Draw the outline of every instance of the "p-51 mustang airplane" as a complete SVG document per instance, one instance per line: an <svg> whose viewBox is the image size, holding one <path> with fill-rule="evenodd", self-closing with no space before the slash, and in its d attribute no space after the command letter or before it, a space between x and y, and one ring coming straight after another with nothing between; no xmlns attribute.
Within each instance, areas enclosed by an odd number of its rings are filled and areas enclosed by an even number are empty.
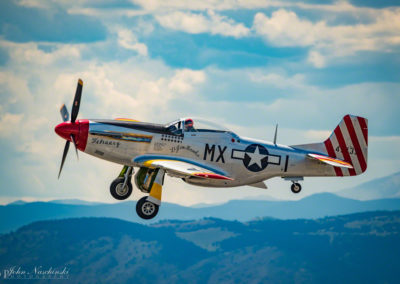
<svg viewBox="0 0 400 284"><path fill-rule="evenodd" d="M67 141L64 150L59 175L63 167L70 143L73 142L77 155L77 150L124 166L118 177L111 183L110 190L112 196L119 200L127 199L132 193L131 179L134 173L134 167L140 168L134 177L136 188L150 195L138 200L136 207L137 214L145 220L155 217L161 204L162 188L165 174L178 178L190 184L209 187L231 187L247 185L260 188L267 188L264 181L273 177L281 177L292 182L291 191L298 194L301 190L301 186L298 182L306 176L352 176L362 174L367 167L368 134L367 119L350 115L345 116L326 141L318 143L290 146L276 144L276 131L273 143L238 136L230 131L200 119L182 118L164 125L140 122L129 119L106 120L102 119L76 119L79 111L83 82L79 79L72 109L71 120L64 104L60 111L64 122L55 126L55 132Z"/></svg>

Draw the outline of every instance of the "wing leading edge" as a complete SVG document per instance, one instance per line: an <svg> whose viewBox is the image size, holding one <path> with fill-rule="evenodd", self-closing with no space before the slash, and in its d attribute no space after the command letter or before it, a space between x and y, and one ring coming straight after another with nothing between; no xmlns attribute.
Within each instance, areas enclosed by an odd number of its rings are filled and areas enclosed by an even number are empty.
<svg viewBox="0 0 400 284"><path fill-rule="evenodd" d="M233 179L215 170L210 169L206 169L204 166L200 166L191 162L178 159L171 157L160 157L142 156L134 158L134 162L146 167L153 168L161 168L176 175L189 176L201 178L216 179L229 180L233 180Z"/></svg>
<svg viewBox="0 0 400 284"><path fill-rule="evenodd" d="M335 167L350 168L350 169L354 167L349 163L342 160L341 160L327 156L322 155L318 154L309 153L308 156L312 158L320 161Z"/></svg>

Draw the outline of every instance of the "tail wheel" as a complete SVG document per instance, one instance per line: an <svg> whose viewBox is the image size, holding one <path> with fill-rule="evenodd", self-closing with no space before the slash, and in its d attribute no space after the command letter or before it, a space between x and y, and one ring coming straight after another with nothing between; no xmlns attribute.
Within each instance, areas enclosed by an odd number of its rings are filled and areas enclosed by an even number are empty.
<svg viewBox="0 0 400 284"><path fill-rule="evenodd" d="M154 218L157 214L159 209L159 205L153 203L147 200L147 197L144 197L139 200L138 201L136 205L136 209L138 216L142 218L143 219L150 219Z"/></svg>
<svg viewBox="0 0 400 284"><path fill-rule="evenodd" d="M293 183L291 186L291 191L296 194L300 192L302 188L300 184L298 183Z"/></svg>
<svg viewBox="0 0 400 284"><path fill-rule="evenodd" d="M128 198L131 195L132 191L132 185L130 181L127 181L124 187L124 178L117 178L111 183L110 188L110 192L113 197L118 200L124 200Z"/></svg>

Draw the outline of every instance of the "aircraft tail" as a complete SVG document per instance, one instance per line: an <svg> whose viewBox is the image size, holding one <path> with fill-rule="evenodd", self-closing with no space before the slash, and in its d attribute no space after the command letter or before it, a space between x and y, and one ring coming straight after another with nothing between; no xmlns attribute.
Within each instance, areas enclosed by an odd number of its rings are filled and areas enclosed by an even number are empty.
<svg viewBox="0 0 400 284"><path fill-rule="evenodd" d="M329 138L322 143L308 144L304 145L292 146L300 149L318 151L326 154L330 157L339 159L349 163L354 167L352 169L346 168L334 167L336 176L351 176L358 175L366 171L367 167L368 145L368 120L365 118L352 115L346 115L332 133Z"/></svg>

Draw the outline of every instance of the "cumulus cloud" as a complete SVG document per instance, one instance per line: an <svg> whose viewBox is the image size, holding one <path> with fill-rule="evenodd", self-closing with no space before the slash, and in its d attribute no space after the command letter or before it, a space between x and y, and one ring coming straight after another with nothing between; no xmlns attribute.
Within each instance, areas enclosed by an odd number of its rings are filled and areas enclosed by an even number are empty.
<svg viewBox="0 0 400 284"><path fill-rule="evenodd" d="M117 34L118 34L118 44L123 47L127 49L132 50L138 53L139 55L146 56L148 55L148 49L146 45L142 43L138 42L137 38L136 37L130 30L126 29L120 29Z"/></svg>
<svg viewBox="0 0 400 284"><path fill-rule="evenodd" d="M314 66L319 67L325 66L327 57L347 56L359 51L381 51L385 52L393 50L394 47L400 46L400 9L396 9L390 10L386 9L375 13L373 21L365 24L349 25L329 25L324 21L319 21L313 22L305 18L300 18L295 12L282 9L278 9L269 17L262 13L257 13L254 18L253 29L257 35L261 36L269 43L278 46L293 46L312 47L308 59Z"/></svg>
<svg viewBox="0 0 400 284"><path fill-rule="evenodd" d="M15 134L19 131L20 123L22 120L24 115L22 114L18 114L6 113L0 115L0 136L3 137L7 137L13 134Z"/></svg>
<svg viewBox="0 0 400 284"><path fill-rule="evenodd" d="M307 60L314 66L318 68L321 68L325 67L325 63L326 64L324 56L319 53L318 51L312 50L311 50L308 55L308 56Z"/></svg>
<svg viewBox="0 0 400 284"><path fill-rule="evenodd" d="M285 75L275 73L255 72L249 74L249 77L252 82L267 84L267 85L276 87L282 89L296 88L299 89L304 87L305 85L305 80L304 75L300 74L296 74L290 77Z"/></svg>
<svg viewBox="0 0 400 284"><path fill-rule="evenodd" d="M228 17L220 15L209 9L206 14L177 11L161 15L156 15L155 17L158 22L164 27L176 30L178 30L193 34L206 33L216 34L226 36L231 36L237 38L243 37L249 35L249 29L241 23L237 23Z"/></svg>
<svg viewBox="0 0 400 284"><path fill-rule="evenodd" d="M240 7L246 7L250 8L263 7L267 6L270 1L260 0L262 1L257 1L253 0L249 1L241 1L231 0L221 1L215 0L193 1L189 2L176 0L133 0L134 3L141 5L144 9L153 11L156 10L174 9L187 10L206 10L210 9L217 10L221 10L236 9Z"/></svg>
<svg viewBox="0 0 400 284"><path fill-rule="evenodd" d="M42 66L52 64L58 61L66 60L75 59L79 58L81 54L81 46L79 45L66 44L48 43L41 43L40 45L46 48L52 50L48 52L43 49L39 49L39 44L34 42L24 43L17 43L9 41L1 40L0 45L7 50L9 55L14 62L18 62L22 64L30 63L31 64L35 64L37 66Z"/></svg>
<svg viewBox="0 0 400 284"><path fill-rule="evenodd" d="M194 86L205 81L205 75L204 71L197 71L188 69L184 69L182 70L178 70L175 75L171 80L168 86L171 91L179 93L186 93L192 91Z"/></svg>

